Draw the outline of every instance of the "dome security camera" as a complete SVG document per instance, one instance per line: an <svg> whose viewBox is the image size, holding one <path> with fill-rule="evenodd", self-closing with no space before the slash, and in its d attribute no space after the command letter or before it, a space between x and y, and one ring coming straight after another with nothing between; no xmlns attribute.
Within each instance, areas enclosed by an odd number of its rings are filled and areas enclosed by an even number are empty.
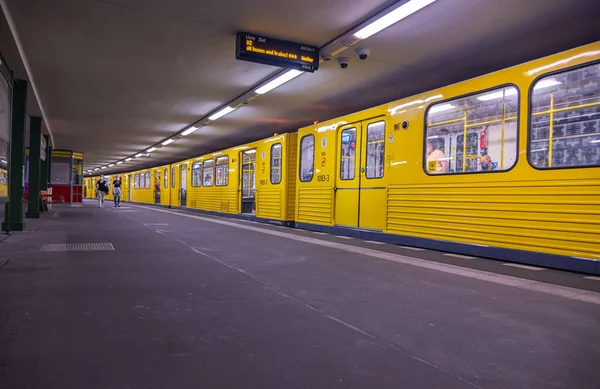
<svg viewBox="0 0 600 389"><path fill-rule="evenodd" d="M360 60L366 60L370 55L370 49L365 48L361 48L356 50L356 53Z"/></svg>
<svg viewBox="0 0 600 389"><path fill-rule="evenodd" d="M349 61L348 58L344 57L339 57L338 60L338 62L340 66L342 69L346 69L349 65Z"/></svg>

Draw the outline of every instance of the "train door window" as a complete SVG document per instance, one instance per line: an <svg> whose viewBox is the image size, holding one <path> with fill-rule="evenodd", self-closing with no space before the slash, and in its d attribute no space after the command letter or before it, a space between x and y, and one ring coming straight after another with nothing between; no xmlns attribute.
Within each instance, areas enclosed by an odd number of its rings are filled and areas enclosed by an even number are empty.
<svg viewBox="0 0 600 389"><path fill-rule="evenodd" d="M307 136L302 137L300 144L300 181L304 182L308 182L312 180L314 173L314 155L315 149L314 145L315 141L314 135L305 135Z"/></svg>
<svg viewBox="0 0 600 389"><path fill-rule="evenodd" d="M533 85L531 92L531 107L530 134L528 155L531 165L538 169L599 166L600 162L600 64L597 63L540 78Z"/></svg>
<svg viewBox="0 0 600 389"><path fill-rule="evenodd" d="M145 174L143 173L140 174L140 179L139 188L141 189L145 189Z"/></svg>
<svg viewBox="0 0 600 389"><path fill-rule="evenodd" d="M229 161L228 156L221 156L216 159L216 186L228 186Z"/></svg>
<svg viewBox="0 0 600 389"><path fill-rule="evenodd" d="M134 188L137 189L139 188L140 180L140 176L139 174L135 174L134 179Z"/></svg>
<svg viewBox="0 0 600 389"><path fill-rule="evenodd" d="M342 180L353 180L355 176L356 152L356 128L350 128L342 131L341 135L340 178Z"/></svg>
<svg viewBox="0 0 600 389"><path fill-rule="evenodd" d="M176 186L176 168L174 165L171 169L171 184L172 188L175 188Z"/></svg>
<svg viewBox="0 0 600 389"><path fill-rule="evenodd" d="M163 185L166 190L168 187L168 170L169 169L165 168L163 173L164 185Z"/></svg>
<svg viewBox="0 0 600 389"><path fill-rule="evenodd" d="M276 143L271 146L270 155L270 180L271 184L280 184L282 177L282 147L281 143Z"/></svg>
<svg viewBox="0 0 600 389"><path fill-rule="evenodd" d="M150 172L146 172L145 175L145 188L148 189L151 187L151 174Z"/></svg>
<svg viewBox="0 0 600 389"><path fill-rule="evenodd" d="M380 122L370 123L367 127L366 167L366 178L379 178L383 177L384 171L385 133L385 122L381 121Z"/></svg>
<svg viewBox="0 0 600 389"><path fill-rule="evenodd" d="M200 187L202 179L201 178L201 162L197 162L192 164L192 187Z"/></svg>
<svg viewBox="0 0 600 389"><path fill-rule="evenodd" d="M431 105L426 114L426 146L424 152L424 169L427 174L452 174L474 172L502 171L511 169L517 161L519 90L512 86L506 86L492 90L470 95Z"/></svg>
<svg viewBox="0 0 600 389"><path fill-rule="evenodd" d="M214 185L213 184L214 176L214 161L215 160L211 159L203 162L202 179L202 183L205 187Z"/></svg>

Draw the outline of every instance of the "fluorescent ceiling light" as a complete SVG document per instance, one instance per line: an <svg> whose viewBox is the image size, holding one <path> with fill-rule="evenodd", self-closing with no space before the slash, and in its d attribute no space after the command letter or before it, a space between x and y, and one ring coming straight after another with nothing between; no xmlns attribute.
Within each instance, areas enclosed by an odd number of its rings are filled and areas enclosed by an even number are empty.
<svg viewBox="0 0 600 389"><path fill-rule="evenodd" d="M229 106L227 106L209 117L208 119L212 121L216 120L226 115L235 110L236 109Z"/></svg>
<svg viewBox="0 0 600 389"><path fill-rule="evenodd" d="M600 139L599 140L595 140L589 142L591 143L600 143Z"/></svg>
<svg viewBox="0 0 600 389"><path fill-rule="evenodd" d="M552 78L548 79L544 79L536 83L536 84L533 89L536 90L544 89L550 87L558 85L562 83Z"/></svg>
<svg viewBox="0 0 600 389"><path fill-rule="evenodd" d="M115 165L113 164L109 164L108 167L112 167Z"/></svg>
<svg viewBox="0 0 600 389"><path fill-rule="evenodd" d="M128 158L124 161L127 162L128 162L132 160L132 158Z"/></svg>
<svg viewBox="0 0 600 389"><path fill-rule="evenodd" d="M3 159L1 159L0 162L3 163L7 163L7 161Z"/></svg>
<svg viewBox="0 0 600 389"><path fill-rule="evenodd" d="M162 145L164 145L165 146L170 144L174 142L176 140L172 139L169 139L165 140L163 143L162 141Z"/></svg>
<svg viewBox="0 0 600 389"><path fill-rule="evenodd" d="M365 39L390 26L407 17L434 2L436 0L411 0L394 10L371 23L354 34L354 36L360 39Z"/></svg>
<svg viewBox="0 0 600 389"><path fill-rule="evenodd" d="M116 164L118 165L123 163L123 161L118 161Z"/></svg>
<svg viewBox="0 0 600 389"><path fill-rule="evenodd" d="M96 169L92 169L95 171L101 170L98 168L94 168Z"/></svg>
<svg viewBox="0 0 600 389"><path fill-rule="evenodd" d="M106 166L102 166L101 169L106 169L107 167Z"/></svg>
<svg viewBox="0 0 600 389"><path fill-rule="evenodd" d="M183 131L181 135L184 136L186 136L198 130L200 128L193 126L190 127L184 131Z"/></svg>
<svg viewBox="0 0 600 389"><path fill-rule="evenodd" d="M437 105L432 107L429 111L429 113L435 113L444 111L455 108L456 107L451 104L443 104L441 105Z"/></svg>
<svg viewBox="0 0 600 389"><path fill-rule="evenodd" d="M479 96L479 97L476 98L481 101L486 101L503 98L503 97L512 96L517 94L517 92L516 88L508 88L510 89L506 89L499 91L493 92Z"/></svg>
<svg viewBox="0 0 600 389"><path fill-rule="evenodd" d="M150 153L157 150L157 149L156 147L152 147L148 149L147 152Z"/></svg>
<svg viewBox="0 0 600 389"><path fill-rule="evenodd" d="M140 153L134 156L137 158L140 158L144 155L142 153Z"/></svg>
<svg viewBox="0 0 600 389"><path fill-rule="evenodd" d="M259 88L254 91L259 94L264 94L272 90L293 79L303 73L302 71L294 70L290 70Z"/></svg>

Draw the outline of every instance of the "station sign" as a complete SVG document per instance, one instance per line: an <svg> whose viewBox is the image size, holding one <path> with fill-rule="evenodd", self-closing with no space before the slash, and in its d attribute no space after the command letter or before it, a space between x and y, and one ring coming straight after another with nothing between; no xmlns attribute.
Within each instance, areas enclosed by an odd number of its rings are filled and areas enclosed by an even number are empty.
<svg viewBox="0 0 600 389"><path fill-rule="evenodd" d="M313 46L287 41L266 37L244 32L237 33L236 48L236 59L241 60L308 72L313 72L319 69L319 49Z"/></svg>

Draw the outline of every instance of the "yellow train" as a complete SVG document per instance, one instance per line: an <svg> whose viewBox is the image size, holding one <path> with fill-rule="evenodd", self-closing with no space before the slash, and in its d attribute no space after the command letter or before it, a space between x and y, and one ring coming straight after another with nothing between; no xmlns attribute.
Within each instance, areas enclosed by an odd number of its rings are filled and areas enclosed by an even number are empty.
<svg viewBox="0 0 600 389"><path fill-rule="evenodd" d="M446 251L598 274L600 270L600 41L592 44L473 79L303 128L296 133L288 133L166 166L123 174L128 180L128 197L133 201L245 217L302 228Z"/></svg>

